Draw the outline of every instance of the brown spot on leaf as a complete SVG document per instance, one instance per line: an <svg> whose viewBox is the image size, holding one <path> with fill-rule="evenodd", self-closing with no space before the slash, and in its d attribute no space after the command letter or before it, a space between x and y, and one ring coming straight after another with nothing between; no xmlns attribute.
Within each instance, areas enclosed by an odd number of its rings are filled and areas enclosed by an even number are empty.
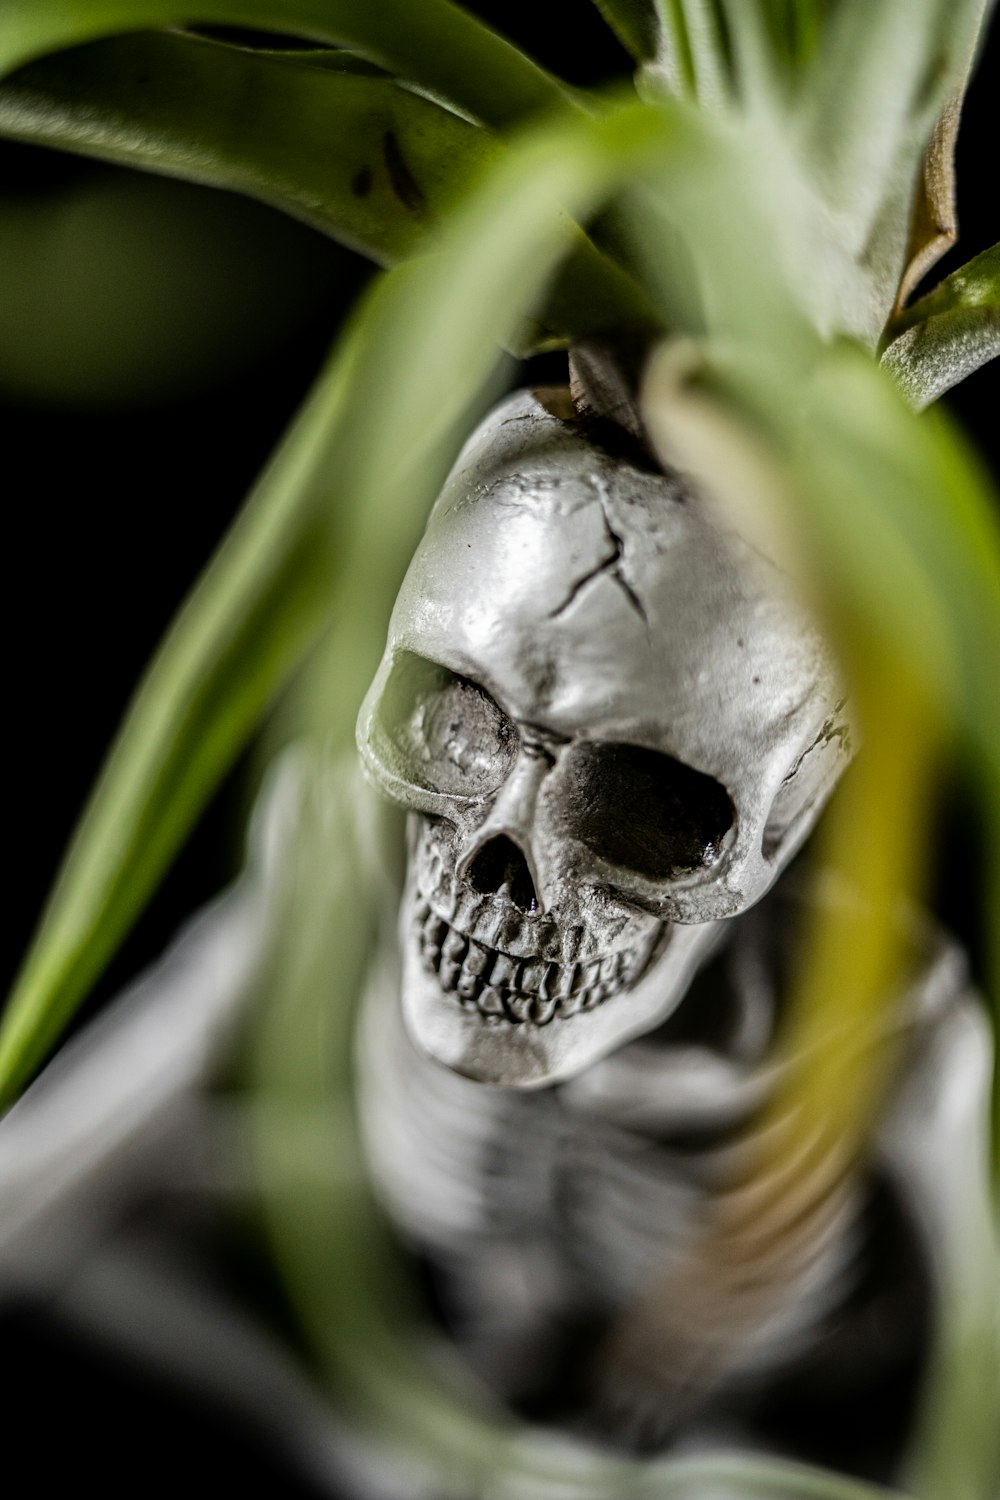
<svg viewBox="0 0 1000 1500"><path fill-rule="evenodd" d="M405 208L415 213L422 213L426 206L426 201L423 192L413 176L403 156L393 131L386 131L383 136L383 154L392 189L395 195Z"/></svg>
<svg viewBox="0 0 1000 1500"><path fill-rule="evenodd" d="M354 195L360 198L366 198L371 191L373 184L373 173L370 166L366 165L358 170L351 180L351 189Z"/></svg>

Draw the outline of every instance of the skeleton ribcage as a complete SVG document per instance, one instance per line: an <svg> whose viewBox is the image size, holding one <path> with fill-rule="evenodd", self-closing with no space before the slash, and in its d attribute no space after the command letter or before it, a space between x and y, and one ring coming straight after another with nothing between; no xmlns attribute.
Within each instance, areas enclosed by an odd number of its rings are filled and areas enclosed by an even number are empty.
<svg viewBox="0 0 1000 1500"><path fill-rule="evenodd" d="M393 1220L414 1248L445 1274L464 1345L489 1381L514 1394L528 1367L543 1365L568 1327L582 1319L610 1328L652 1281L688 1261L717 1191L726 1180L733 1144L768 1083L767 1066L714 1061L690 1046L660 1049L636 1042L574 1084L532 1092L487 1089L419 1055L404 1030L392 974L383 974L368 997L362 1036L363 1109L368 1148L377 1187ZM858 1193L846 1196L807 1269L788 1281L783 1305L766 1330L733 1364L741 1374L780 1367L799 1354L850 1283ZM708 1082L696 1115L697 1132L681 1129L670 1097L673 1075L690 1080L700 1064Z"/></svg>

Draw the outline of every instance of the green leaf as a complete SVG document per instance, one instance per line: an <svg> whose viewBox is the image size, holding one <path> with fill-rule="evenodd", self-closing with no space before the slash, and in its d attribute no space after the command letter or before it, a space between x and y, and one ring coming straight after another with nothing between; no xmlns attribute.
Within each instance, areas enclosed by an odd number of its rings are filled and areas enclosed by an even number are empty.
<svg viewBox="0 0 1000 1500"><path fill-rule="evenodd" d="M623 110L617 117L547 133L496 164L475 201L465 206L439 259L416 266L366 335L372 363L359 386L368 422L351 457L351 491L359 497L349 576L325 677L316 694L318 723L338 740L381 644L383 614L437 484L438 463L428 461L428 425L439 430L441 404L483 384L485 336L496 337L517 301L517 286L535 286L550 253L536 216L550 196L581 216L618 180L662 181L689 230L691 248L709 280L732 273L732 254L718 249L718 185L726 184L725 210L750 213L744 160L728 140L703 132L689 110L666 111L661 142L639 135L649 117ZM734 334L754 400L739 386L742 408L767 419L799 494L811 498L814 479L822 514L819 543L838 542L834 579L852 578L847 599L856 605L861 568L864 619L876 619L880 643L888 618L891 638L912 628L903 606L913 567L904 547L913 507L897 518L911 487L909 450L917 425L888 384L855 349L828 352L816 336L793 343L794 359L784 364L785 339L773 334L779 269L743 256L731 285L713 297L721 330ZM323 1229L341 1218L322 1183L313 1182L314 1202L307 1208L300 1177L289 1176L270 1216L293 1294L332 1379L350 1388L427 1462L433 1459L463 1494L475 1489L466 1466L500 1464L511 1492L528 1493L539 1481L535 1455L486 1427L427 1371L411 1368L384 1321L359 1339L356 1310L382 1306L369 1255L353 1257L349 1275L330 1277ZM289 964L275 963L276 1010L259 1058L266 1082L278 1035L284 1040L285 1080L295 1074L294 1051L310 1074L320 1127L344 1164L337 1182L358 1185L356 1162L344 1156L345 1100L332 1113L330 1089L316 1078L316 1005L343 1015L355 999L347 986L336 990L338 939L334 935L318 971L296 997L282 987ZM652 1465L642 1475L643 1493L665 1495L704 1484L741 1494L847 1495L852 1482L803 1472L755 1472L753 1462L735 1458L730 1473ZM945 570L977 553L977 601L994 543L979 490L959 462L957 483L941 444L917 439L924 492L942 487L961 524ZM310 906L317 884L306 861L297 883L304 900L281 935L290 955L301 951L310 932L330 930ZM867 596L884 534L894 546L877 587L893 595L888 615ZM275 1127L287 1115L274 1097L259 1132L274 1175ZM592 1471L580 1493L619 1493L631 1475ZM877 503L883 481L891 484L890 515L873 536L860 522ZM805 410L799 392L806 351L811 352L813 384ZM351 933L364 922L361 908L337 917ZM853 537L846 555L841 526L846 505ZM929 670L951 668L937 644ZM557 1455L546 1472L568 1485ZM776 347L779 378L760 352ZM413 368L432 373L438 384L410 379ZM303 1153L289 1140L286 1171ZM964 641L978 606L973 603L960 631ZM712 176L709 139L722 162ZM604 158L613 131L619 138L613 157ZM801 317L793 304L786 323L792 329ZM342 1293L356 1312L341 1317ZM309 1090L294 1085L290 1095L300 1102Z"/></svg>
<svg viewBox="0 0 1000 1500"><path fill-rule="evenodd" d="M195 24L241 27L297 36L326 45L351 48L395 76L421 86L490 125L506 125L530 112L566 104L570 92L522 53L449 0L423 0L416 8L405 0L245 0L195 0L194 8L180 0L5 0L0 17L0 75L46 54L115 34Z"/></svg>
<svg viewBox="0 0 1000 1500"><path fill-rule="evenodd" d="M0 134L244 193L290 213L385 266L416 253L453 200L503 147L497 136L403 86L349 54L321 51L293 55L238 48L181 34L153 33L95 43L26 67L0 84ZM567 339L626 323L656 321L631 280L581 234L536 328L523 330L521 348L556 347Z"/></svg>
<svg viewBox="0 0 1000 1500"><path fill-rule="evenodd" d="M603 17L635 60L640 62L649 60L656 56L659 34L659 28L655 0L593 0Z"/></svg>
<svg viewBox="0 0 1000 1500"><path fill-rule="evenodd" d="M967 376L1000 355L1000 244L982 253L947 277L931 292L898 315L889 327L888 342L881 361L890 372L913 408L921 410Z"/></svg>
<svg viewBox="0 0 1000 1500"><path fill-rule="evenodd" d="M910 245L914 198L922 190L921 165L939 122L948 109L955 112L969 74L972 55L983 26L988 0L883 0L874 8L867 0L837 0L817 49L810 86L800 105L804 156L836 220L837 232L871 282L873 318L871 342L876 343L895 304L910 261L922 252L922 243ZM948 174L935 168L930 192L938 207ZM950 154L953 133L945 131L944 152Z"/></svg>
<svg viewBox="0 0 1000 1500"><path fill-rule="evenodd" d="M811 370L776 361L746 344L737 349L707 351L696 381L719 394L787 466L786 479L804 509L797 526L823 564L821 576L833 610L871 638L891 642L940 715L960 733L1000 788L1000 727L996 683L1000 681L1000 511L991 486L944 412L914 416L884 374L849 343L819 352ZM772 503L780 504L780 486Z"/></svg>
<svg viewBox="0 0 1000 1500"><path fill-rule="evenodd" d="M682 99L692 99L710 107L722 104L729 99L731 80L727 25L721 13L720 0L654 0L658 22L656 51L643 68L641 76L646 92L654 96L665 94Z"/></svg>
<svg viewBox="0 0 1000 1500"><path fill-rule="evenodd" d="M355 320L350 336L157 656L129 714L76 836L0 1029L0 1098L8 1102L38 1065L143 904L207 797L334 606L344 618L353 676L343 689L349 703L365 661L363 644L381 634L392 589L419 534L442 451L497 368L498 345L514 337L573 241L573 223L552 207L559 202L585 214L631 164L664 140L664 121L657 111L636 104L602 121L552 127L498 158L471 204L453 214L444 251L403 266L382 280ZM323 510L337 519L328 545L317 534L318 516ZM334 555L343 581L335 601L331 595Z"/></svg>
<svg viewBox="0 0 1000 1500"><path fill-rule="evenodd" d="M776 54L792 69L801 70L809 63L815 51L824 22L831 7L831 0L760 0L764 21Z"/></svg>
<svg viewBox="0 0 1000 1500"><path fill-rule="evenodd" d="M945 278L930 292L899 313L890 326L889 337L893 338L906 329L935 317L954 311L993 308L1000 305L1000 243L979 254Z"/></svg>
<svg viewBox="0 0 1000 1500"><path fill-rule="evenodd" d="M427 230L479 166L502 147L494 135L381 75L333 68L328 61L343 54L321 53L325 67L223 46L175 33L150 33L98 42L33 64L0 83L0 134L245 193L283 210L386 265L414 253Z"/></svg>
<svg viewBox="0 0 1000 1500"><path fill-rule="evenodd" d="M999 303L991 307L959 308L936 316L905 331L890 343L882 357L882 364L893 376L913 410L922 410L964 379L1000 355L1000 307Z"/></svg>
<svg viewBox="0 0 1000 1500"><path fill-rule="evenodd" d="M32 1074L139 913L215 786L257 725L263 711L320 630L328 608L335 562L326 541L330 524L319 525L316 512L327 494L337 411L342 410L351 362L348 346L326 371L287 439L172 628L139 689L72 842L39 929L4 1015L0 1039L0 1104L7 1104Z"/></svg>
<svg viewBox="0 0 1000 1500"><path fill-rule="evenodd" d="M990 828L1000 828L1000 525L995 493L943 413L913 416L882 373L856 348L846 344L819 352L810 375L748 342L739 349L670 346L653 362L647 382L646 419L666 458L698 476L708 492L797 577L811 584L860 705L864 751L856 775L834 802L825 839L825 858L865 893L862 915L884 914L867 938L868 957L859 965L859 932L837 933L835 918L800 961L803 991L792 1014L834 1033L852 1004L871 1012L894 1003L894 985L870 983L891 945L889 913L919 877L920 845L929 845L927 796L918 794L942 731L956 735L980 778L980 804ZM985 1162L962 1161L968 1223L956 1224L939 1268L943 1287L917 1472L921 1500L984 1500L994 1492L998 1460L995 1412L981 1392L995 1390L1000 1364L996 1230L991 1218ZM851 1111L836 1127L842 1141L858 1129L856 1064L851 1089L838 1088L829 1109ZM1000 1024L1000 935L994 923L991 984L996 1019ZM803 1131L819 1092L814 1086L801 1102L795 1130ZM1000 863L994 862L987 912L1000 905ZM829 1047L816 1054L821 1071L834 1062ZM884 877L875 893L868 888L881 865ZM872 1074L868 1087L884 1088L884 1075ZM899 713L900 687L910 710Z"/></svg>

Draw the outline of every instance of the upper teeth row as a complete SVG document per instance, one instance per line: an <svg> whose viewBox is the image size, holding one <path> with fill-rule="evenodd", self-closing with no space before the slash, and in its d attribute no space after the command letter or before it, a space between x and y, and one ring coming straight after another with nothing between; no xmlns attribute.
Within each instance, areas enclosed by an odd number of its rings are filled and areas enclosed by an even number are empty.
<svg viewBox="0 0 1000 1500"><path fill-rule="evenodd" d="M592 962L564 964L535 958L520 959L470 939L432 910L426 900L418 899L415 916L422 958L426 967L437 976L443 990L454 994L461 1005L478 1010L484 1017L539 1025L595 1007L630 984L636 968L636 949L622 950Z"/></svg>

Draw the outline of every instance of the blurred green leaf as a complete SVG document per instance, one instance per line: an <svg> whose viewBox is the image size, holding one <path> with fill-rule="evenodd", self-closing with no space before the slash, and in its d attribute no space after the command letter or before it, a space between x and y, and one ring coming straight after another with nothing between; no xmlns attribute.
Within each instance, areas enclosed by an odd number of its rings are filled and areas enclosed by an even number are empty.
<svg viewBox="0 0 1000 1500"><path fill-rule="evenodd" d="M873 297L872 344L878 339L896 301L913 249L910 245L911 211L922 161L942 114L963 92L989 0L886 0L874 7L866 0L840 0L832 8L815 55L810 86L799 107L805 162L836 219L837 232L870 279Z"/></svg>
<svg viewBox="0 0 1000 1500"><path fill-rule="evenodd" d="M985 772L1000 787L1000 705L995 688L1000 679L1000 519L995 491L965 441L943 412L914 418L869 361L848 349L833 353L820 369L800 437L798 462L806 485L819 478L825 502L815 510L833 586L843 591L841 608L852 607L895 643L916 677L924 680L928 695L964 737Z"/></svg>
<svg viewBox="0 0 1000 1500"><path fill-rule="evenodd" d="M690 99L711 107L728 99L731 80L728 25L719 0L653 0L658 21L656 50L646 61L641 74L645 89L653 95L665 94L681 99Z"/></svg>
<svg viewBox="0 0 1000 1500"><path fill-rule="evenodd" d="M991 1500L1000 1485L1000 1431L996 1419L996 1396L1000 1381L1000 1221L985 1219L968 1194L964 1201L952 1195L957 1208L952 1230L952 1254L948 1263L938 1266L940 1305L931 1362L924 1388L914 1442L906 1467L907 1485L920 1500ZM950 1181L986 1180L989 1172L988 1120L980 1139L969 1144L960 1160L947 1160Z"/></svg>
<svg viewBox="0 0 1000 1500"><path fill-rule="evenodd" d="M789 65L799 70L809 62L815 51L824 22L838 0L760 0L767 29L776 53Z"/></svg>
<svg viewBox="0 0 1000 1500"><path fill-rule="evenodd" d="M811 377L747 346L735 353L667 347L649 372L646 417L665 457L694 473L772 557L774 536L783 537L785 563L796 577L809 581L843 660L861 722L865 754L834 806L824 839L826 862L864 895L857 909L823 917L798 961L800 979L786 1044L793 1067L760 1132L766 1148L745 1187L751 1188L795 1154L781 1154L782 1142L808 1140L811 1128L828 1146L808 1165L816 1180L800 1184L810 1208L822 1213L825 1163L862 1146L887 1083L885 1051L859 1043L894 1025L895 910L903 892L916 895L930 849L929 788L941 734L958 732L980 773L981 802L991 826L1000 826L1000 531L993 491L942 414L917 418L860 350L844 345L820 351ZM940 1274L943 1287L925 1421L920 1437L919 1495L935 1499L989 1500L998 1476L997 1433L992 1409L980 1399L1000 1378L996 1227L989 1222L987 1173L966 1162L973 1213L964 1235L956 1232ZM992 931L992 995L1000 1022L1000 933ZM797 1236L810 1231L800 1195L788 1226ZM738 1219L733 1229L723 1221L712 1265L724 1259L725 1234L742 1230ZM1000 907L1000 882L995 881L988 905Z"/></svg>
<svg viewBox="0 0 1000 1500"><path fill-rule="evenodd" d="M582 215L618 178L661 187L687 227L692 252L708 280L727 279L709 300L723 349L721 387L740 415L769 445L791 494L811 508L806 520L816 551L830 562L829 586L852 624L851 641L886 651L892 677L876 676L872 695L890 717L868 719L881 750L866 794L844 827L845 848L868 848L872 838L885 856L872 874L874 896L852 997L859 1014L893 996L885 978L894 955L885 919L928 831L911 823L912 842L899 838L898 816L923 778L939 717L922 713L954 670L953 650L992 628L996 614L982 589L996 551L995 529L980 478L944 430L917 421L860 349L824 345L792 303L779 339L773 338L780 273L771 259L739 258L718 247L718 186L727 210L754 218L756 187L732 138L705 131L689 110L665 110L658 142L652 113L626 109L604 119L544 132L496 164L476 199L462 208L440 258L415 265L366 332L369 372L359 383L366 419L350 455L351 491L359 499L349 573L313 722L339 742L381 644L387 606L437 484L440 467L429 446L451 379L467 391L483 383L486 333L495 336L541 271L547 253L530 221L551 198ZM320 1342L329 1369L375 1411L450 1470L474 1446L476 1413L456 1406L454 1422L427 1414L432 1378L404 1370L350 1324L349 1346L342 1341L318 1226L333 1215L318 1210L283 1246L306 1326ZM786 1490L772 1472L764 1493L835 1494L850 1481L788 1474ZM528 1480L513 1448L498 1457L496 1433L481 1440L491 1461L501 1462L512 1493ZM909 717L897 748L895 702L897 668L904 661ZM982 746L986 709L973 704L972 695L960 707L964 728ZM336 964L335 936L314 992L329 1008ZM857 1070L842 1100L869 1099L873 1076ZM842 1000L843 969L824 964L824 995ZM942 593L961 617L942 631L937 569L944 562ZM377 1301L376 1285L349 1283L354 1307ZM753 1464L747 1460L733 1489L753 1494ZM921 687L915 715L910 679L918 657ZM946 556L937 555L943 527L957 522L958 536L945 538ZM438 373L439 385L409 378L413 368ZM660 1493L670 1493L670 1469L656 1468ZM290 1233L284 1210L273 1215L279 1237ZM888 766L899 801L881 792ZM868 1110L852 1124L852 1141L863 1135ZM989 659L970 669L981 687L989 667ZM888 517L880 515L883 488L888 488ZM296 918L284 938L295 946ZM930 503L928 520L916 508ZM262 1133L274 1139L271 1119Z"/></svg>
<svg viewBox="0 0 1000 1500"><path fill-rule="evenodd" d="M0 1098L9 1101L37 1066L143 904L210 792L335 605L347 628L352 673L341 690L356 707L366 663L363 644L382 630L391 592L418 536L445 449L497 368L499 345L514 337L572 243L573 225L552 207L561 202L585 215L631 164L669 138L669 128L659 112L636 103L597 121L553 125L497 159L474 198L451 215L446 243L451 248L400 268L380 282L239 522L178 619L140 689L76 836L0 1029ZM334 542L317 544L317 513L335 516ZM331 593L334 548L342 581L336 600Z"/></svg>
<svg viewBox="0 0 1000 1500"><path fill-rule="evenodd" d="M421 86L491 125L505 125L530 112L566 104L570 92L517 49L449 0L422 0L417 8L403 0L243 0L195 0L194 8L180 0L5 0L0 16L0 75L41 56L113 34L195 24L257 29L353 49L395 76Z"/></svg>
<svg viewBox="0 0 1000 1500"><path fill-rule="evenodd" d="M790 371L814 360L821 330L838 327L839 292L846 270L838 245L832 242L793 151L767 120L727 120L710 128L706 119L705 128L687 133L681 171L674 161L657 162L627 190L622 215L634 244L642 278L655 298L663 322L672 332L718 336L734 344L779 349Z"/></svg>
<svg viewBox="0 0 1000 1500"><path fill-rule="evenodd" d="M339 284L345 291L357 284L357 269L348 257L289 219L251 202L142 174L98 167L53 190L3 193L0 225L0 391L18 400L90 409L131 408L208 390L258 364L296 329L304 329L325 313Z"/></svg>
<svg viewBox="0 0 1000 1500"><path fill-rule="evenodd" d="M346 698L357 706L379 652L392 600L471 408L496 379L499 347L522 347L535 341L539 317L548 317L560 299L583 301L585 289L571 285L576 256L558 273L560 258L576 233L568 214L586 219L623 179L662 150L681 149L687 134L686 120L631 101L597 118L566 118L529 132L489 166L472 194L456 206L435 251L393 273L392 288L364 320L363 349L353 383L354 425L338 466L338 482L351 497L348 580L336 603L342 634L335 636L336 680L346 684Z"/></svg>
<svg viewBox="0 0 1000 1500"><path fill-rule="evenodd" d="M986 774L1000 785L1000 729L996 683L1000 681L1000 511L990 482L950 421L940 412L913 415L884 374L857 347L844 343L828 348L819 345L811 373L753 348L748 342L736 349L706 346L690 378L708 399L727 403L735 421L747 424L784 471L776 477L772 506L779 509L789 486L803 508L792 529L809 539L810 553L824 562L813 569L832 601L833 619L842 616L873 639L891 642L942 718L962 734Z"/></svg>
<svg viewBox="0 0 1000 1500"><path fill-rule="evenodd" d="M656 56L659 30L655 0L593 0L603 17L635 60L644 62Z"/></svg>

